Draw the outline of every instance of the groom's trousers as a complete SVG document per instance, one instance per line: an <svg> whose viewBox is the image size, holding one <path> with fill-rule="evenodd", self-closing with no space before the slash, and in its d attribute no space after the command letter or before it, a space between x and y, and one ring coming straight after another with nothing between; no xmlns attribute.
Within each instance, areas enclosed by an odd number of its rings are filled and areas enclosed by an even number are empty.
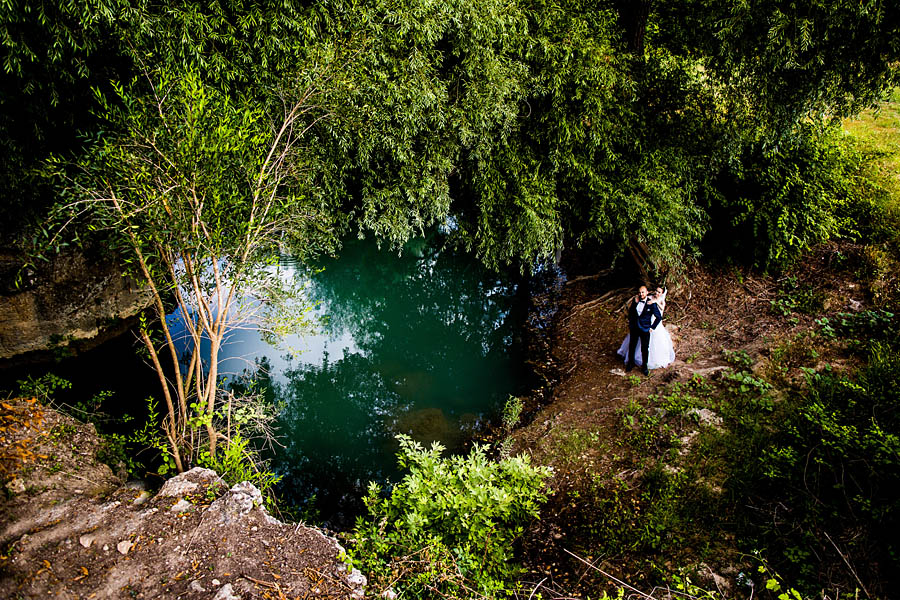
<svg viewBox="0 0 900 600"><path fill-rule="evenodd" d="M643 363L643 368L647 370L649 350L650 331L644 331L636 328L630 330L630 336L628 353L627 358L627 365L632 366L635 364L635 352L639 338L641 344L641 348Z"/></svg>

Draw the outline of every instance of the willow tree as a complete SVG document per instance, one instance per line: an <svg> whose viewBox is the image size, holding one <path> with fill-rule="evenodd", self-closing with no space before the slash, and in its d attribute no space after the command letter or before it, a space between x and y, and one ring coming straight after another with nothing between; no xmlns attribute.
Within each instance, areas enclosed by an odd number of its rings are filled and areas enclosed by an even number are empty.
<svg viewBox="0 0 900 600"><path fill-rule="evenodd" d="M310 84L274 121L261 107L237 102L204 82L193 72L177 75L158 74L149 80L150 93L134 94L130 87L118 86L115 99L100 98L102 116L113 133L98 135L66 181L67 200L58 209L65 222L107 231L133 277L152 292L152 308L161 333L156 336L147 325L139 333L161 383L166 409L163 428L175 467L182 471L202 457L215 460L218 441L230 439L219 423L217 408L223 397L217 356L230 329L245 322L266 323L275 301L289 291L276 271L268 267L283 246L299 238L306 247L328 243L328 212L301 196L304 176L301 148L305 133L317 120L328 116L313 102L317 87ZM277 317L281 326L303 323L303 302L283 303ZM188 344L178 341L174 323L165 317L174 310L180 314ZM60 174L72 166L56 161ZM181 360L183 346L188 350L187 360Z"/></svg>

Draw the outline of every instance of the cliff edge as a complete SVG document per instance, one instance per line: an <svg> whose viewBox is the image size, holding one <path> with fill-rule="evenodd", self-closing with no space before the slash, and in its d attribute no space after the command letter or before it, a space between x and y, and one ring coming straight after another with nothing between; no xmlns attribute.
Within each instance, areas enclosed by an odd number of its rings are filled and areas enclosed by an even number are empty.
<svg viewBox="0 0 900 600"><path fill-rule="evenodd" d="M124 484L96 457L103 445L93 428L26 398L0 402L0 476L7 492L0 505L0 598L181 598L227 600L259 598L363 598L366 578L343 562L343 550L335 539L318 530L299 524L283 523L267 514L259 491L248 481L229 487L212 470L196 468L170 479L154 494L135 483Z"/></svg>

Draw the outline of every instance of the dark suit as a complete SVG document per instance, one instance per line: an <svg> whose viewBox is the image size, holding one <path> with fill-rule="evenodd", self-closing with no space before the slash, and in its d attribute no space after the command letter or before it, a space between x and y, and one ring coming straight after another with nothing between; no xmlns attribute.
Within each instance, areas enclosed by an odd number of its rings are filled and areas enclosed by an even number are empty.
<svg viewBox="0 0 900 600"><path fill-rule="evenodd" d="M644 302L643 310L639 313L637 309L639 302L633 300L628 311L630 342L626 362L627 368L634 367L635 353L638 340L640 338L643 361L643 372L648 372L647 368L649 351L650 331L656 328L662 319L662 315L657 305Z"/></svg>

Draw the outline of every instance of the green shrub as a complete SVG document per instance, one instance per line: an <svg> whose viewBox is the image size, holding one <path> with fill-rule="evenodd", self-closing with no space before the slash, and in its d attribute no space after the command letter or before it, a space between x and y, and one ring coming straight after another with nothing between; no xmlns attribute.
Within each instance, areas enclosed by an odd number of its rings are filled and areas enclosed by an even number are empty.
<svg viewBox="0 0 900 600"><path fill-rule="evenodd" d="M752 369L754 362L745 350L738 350L734 351L723 348L722 352L724 360L732 366L746 370Z"/></svg>
<svg viewBox="0 0 900 600"><path fill-rule="evenodd" d="M227 484L232 485L245 481L251 482L260 490L266 507L271 510L275 510L274 486L281 480L281 476L276 475L268 469L268 463L260 459L257 450L251 446L250 441L244 438L238 433L224 445L222 451L216 454L215 458L211 460L208 453L201 453L199 461L200 465L214 470Z"/></svg>
<svg viewBox="0 0 900 600"><path fill-rule="evenodd" d="M749 409L768 412L773 410L774 404L771 394L772 385L747 371L725 373L723 379L726 389L732 394L732 402L738 409Z"/></svg>
<svg viewBox="0 0 900 600"><path fill-rule="evenodd" d="M493 597L509 587L519 569L511 563L513 541L520 536L527 521L537 517L540 505L546 500L543 481L550 473L546 467L533 467L525 455L493 462L487 458L484 448L477 446L466 456L441 457L442 447L436 443L426 450L407 436L399 435L400 449L398 456L401 467L410 471L385 499L378 485L372 483L365 499L369 515L358 519L353 535L355 543L351 551L351 559L370 576L372 584L378 592L391 587L403 597L426 598L434 597L451 598Z"/></svg>
<svg viewBox="0 0 900 600"><path fill-rule="evenodd" d="M794 313L813 315L820 313L824 308L822 297L811 285L799 283L795 277L786 277L780 283L776 295L776 299L771 301L771 311L784 317Z"/></svg>
<svg viewBox="0 0 900 600"><path fill-rule="evenodd" d="M791 399L792 408L778 415L777 429L758 457L758 466L749 470L760 473L761 480L748 483L756 493L768 497L790 515L792 535L770 524L763 524L764 538L759 542L778 545L797 582L814 585L816 574L812 559L832 544L822 542L826 532L856 564L871 564L883 573L900 573L900 546L891 532L900 529L900 500L894 492L900 488L900 416L897 411L897 391L900 387L900 351L883 342L875 342L870 345L867 363L855 376L837 373L827 368L818 374L808 370L808 391ZM878 573L870 571L867 578L879 577Z"/></svg>
<svg viewBox="0 0 900 600"><path fill-rule="evenodd" d="M896 219L873 220L873 215L883 215L887 200L884 188L872 175L868 166L874 157L861 151L855 143L843 135L839 127L824 127L808 122L774 145L751 140L739 160L732 161L721 173L711 194L709 243L725 247L732 257L766 268L779 269L796 260L802 253L816 244L834 237L855 239L872 235L873 222L882 237L894 235Z"/></svg>
<svg viewBox="0 0 900 600"><path fill-rule="evenodd" d="M642 455L654 455L671 447L673 438L670 425L663 422L663 415L657 411L652 414L638 402L631 400L625 407L616 410L616 414L621 417L621 422L623 426L622 440L634 451Z"/></svg>
<svg viewBox="0 0 900 600"><path fill-rule="evenodd" d="M810 332L804 331L782 340L770 350L770 360L766 373L771 381L783 384L788 384L788 376L793 369L811 367L817 363L821 352L815 348L820 347L815 338L819 335L814 331Z"/></svg>
<svg viewBox="0 0 900 600"><path fill-rule="evenodd" d="M817 321L821 331L824 336L832 339L838 337L850 340L854 346L866 348L872 343L882 341L897 341L897 337L900 333L900 325L893 310L877 309L879 310L869 310L856 313L839 313L833 318L822 318Z"/></svg>
<svg viewBox="0 0 900 600"><path fill-rule="evenodd" d="M519 422L523 409L524 404L521 398L510 395L504 405L502 412L502 420L505 431L510 432Z"/></svg>

